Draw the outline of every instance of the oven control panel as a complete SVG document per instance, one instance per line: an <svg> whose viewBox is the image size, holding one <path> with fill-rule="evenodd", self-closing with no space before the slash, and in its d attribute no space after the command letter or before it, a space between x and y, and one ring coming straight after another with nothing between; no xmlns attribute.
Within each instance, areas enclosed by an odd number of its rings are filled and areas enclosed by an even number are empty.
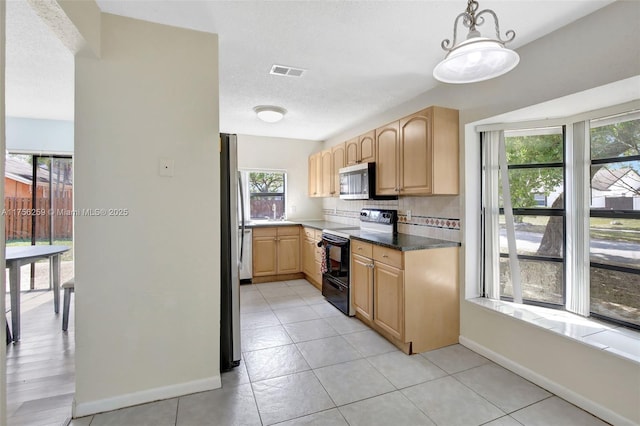
<svg viewBox="0 0 640 426"><path fill-rule="evenodd" d="M389 225L395 225L397 222L397 210L371 209L365 208L360 211L360 221L363 222L375 223Z"/></svg>

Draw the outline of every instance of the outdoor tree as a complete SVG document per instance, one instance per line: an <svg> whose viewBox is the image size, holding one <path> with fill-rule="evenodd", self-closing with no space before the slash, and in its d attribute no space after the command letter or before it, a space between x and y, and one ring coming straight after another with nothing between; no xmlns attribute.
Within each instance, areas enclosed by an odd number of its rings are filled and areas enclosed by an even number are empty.
<svg viewBox="0 0 640 426"><path fill-rule="evenodd" d="M558 134L550 135L520 136L506 138L505 142L507 162L509 165L526 164L540 164L542 167L510 170L509 175L511 201L514 208L524 208L538 206L534 195L541 194L548 196L562 183L563 176L561 168L546 167L542 165L552 163L563 163L563 150L562 135Z"/></svg>
<svg viewBox="0 0 640 426"><path fill-rule="evenodd" d="M635 156L640 155L640 120L632 120L623 122L596 127L591 130L591 155L592 159L613 158ZM614 174L614 170L628 169L632 170L636 173L628 175L630 180L622 179L617 183L624 187L630 194L640 195L640 182L638 182L636 176L640 175L640 161L631 162L616 163L615 167L607 166L593 166L591 169L591 180L597 172L605 171L610 175L612 180L618 178Z"/></svg>
<svg viewBox="0 0 640 426"><path fill-rule="evenodd" d="M591 155L593 159L606 158L614 158L622 156L627 156L640 155L640 120L631 120L623 122L596 127L591 130ZM637 165L635 171L640 173Z"/></svg>
<svg viewBox="0 0 640 426"><path fill-rule="evenodd" d="M283 192L284 184L284 174L277 172L250 172L249 177L250 193L279 193Z"/></svg>
<svg viewBox="0 0 640 426"><path fill-rule="evenodd" d="M249 172L249 179L250 207L250 214L252 218L269 218L284 217L285 213L284 187L285 183L285 174L282 172Z"/></svg>
<svg viewBox="0 0 640 426"><path fill-rule="evenodd" d="M561 134L542 134L544 135L521 136L509 137L505 139L506 155L508 164L539 164L540 167L509 170L509 178L512 203L514 208L529 208L538 206L534 195L540 194L547 197L563 183L563 171L561 167L550 167L545 165L563 162L563 138ZM562 216L549 216L542 240L537 253L549 256L560 256L562 249ZM553 202L550 208L562 208L564 201L562 192ZM516 215L516 220L520 220Z"/></svg>

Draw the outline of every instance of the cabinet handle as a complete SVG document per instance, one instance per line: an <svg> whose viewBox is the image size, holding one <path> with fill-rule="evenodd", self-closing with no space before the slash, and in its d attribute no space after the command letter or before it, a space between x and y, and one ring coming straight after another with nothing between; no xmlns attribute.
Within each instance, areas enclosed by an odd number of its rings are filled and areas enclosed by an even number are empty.
<svg viewBox="0 0 640 426"><path fill-rule="evenodd" d="M363 248L364 247L359 246L357 249L361 251Z"/></svg>
<svg viewBox="0 0 640 426"><path fill-rule="evenodd" d="M370 268L374 268L374 264L372 263L370 264L368 264L367 267Z"/></svg>
<svg viewBox="0 0 640 426"><path fill-rule="evenodd" d="M389 256L385 254L383 254L382 257L384 258L388 258Z"/></svg>

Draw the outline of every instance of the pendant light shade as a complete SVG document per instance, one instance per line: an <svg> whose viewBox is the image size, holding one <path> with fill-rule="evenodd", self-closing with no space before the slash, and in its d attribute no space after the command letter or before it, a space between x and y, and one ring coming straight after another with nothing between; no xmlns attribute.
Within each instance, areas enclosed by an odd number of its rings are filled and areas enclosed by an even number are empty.
<svg viewBox="0 0 640 426"><path fill-rule="evenodd" d="M457 16L454 25L454 36L453 43L448 39L442 40L442 48L448 52L444 59L436 66L433 72L434 77L442 82L458 84L476 82L491 79L504 74L516 67L519 62L519 54L505 47L505 44L513 40L515 32L511 30L506 33L507 39L501 39L499 32L498 18L492 10L487 9L477 13L478 5L477 1L469 1L466 11ZM482 25L485 21L483 15L491 15L495 21L496 39L482 37L476 27ZM460 18L465 27L470 28L466 39L456 45L457 29Z"/></svg>

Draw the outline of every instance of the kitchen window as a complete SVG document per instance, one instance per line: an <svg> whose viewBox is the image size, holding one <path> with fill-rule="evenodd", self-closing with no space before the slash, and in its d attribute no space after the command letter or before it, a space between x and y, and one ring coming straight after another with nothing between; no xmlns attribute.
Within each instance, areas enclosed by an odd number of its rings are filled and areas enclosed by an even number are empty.
<svg viewBox="0 0 640 426"><path fill-rule="evenodd" d="M286 218L286 172L282 171L264 170L252 170L250 171L242 171L245 188L246 199L245 205L247 210L246 213L251 220L277 220Z"/></svg>
<svg viewBox="0 0 640 426"><path fill-rule="evenodd" d="M547 127L525 123L519 128L514 123L503 130L482 132L483 192L483 295L490 298L560 308L586 316L592 316L640 329L640 111L618 115L577 120L565 119L564 123Z"/></svg>

